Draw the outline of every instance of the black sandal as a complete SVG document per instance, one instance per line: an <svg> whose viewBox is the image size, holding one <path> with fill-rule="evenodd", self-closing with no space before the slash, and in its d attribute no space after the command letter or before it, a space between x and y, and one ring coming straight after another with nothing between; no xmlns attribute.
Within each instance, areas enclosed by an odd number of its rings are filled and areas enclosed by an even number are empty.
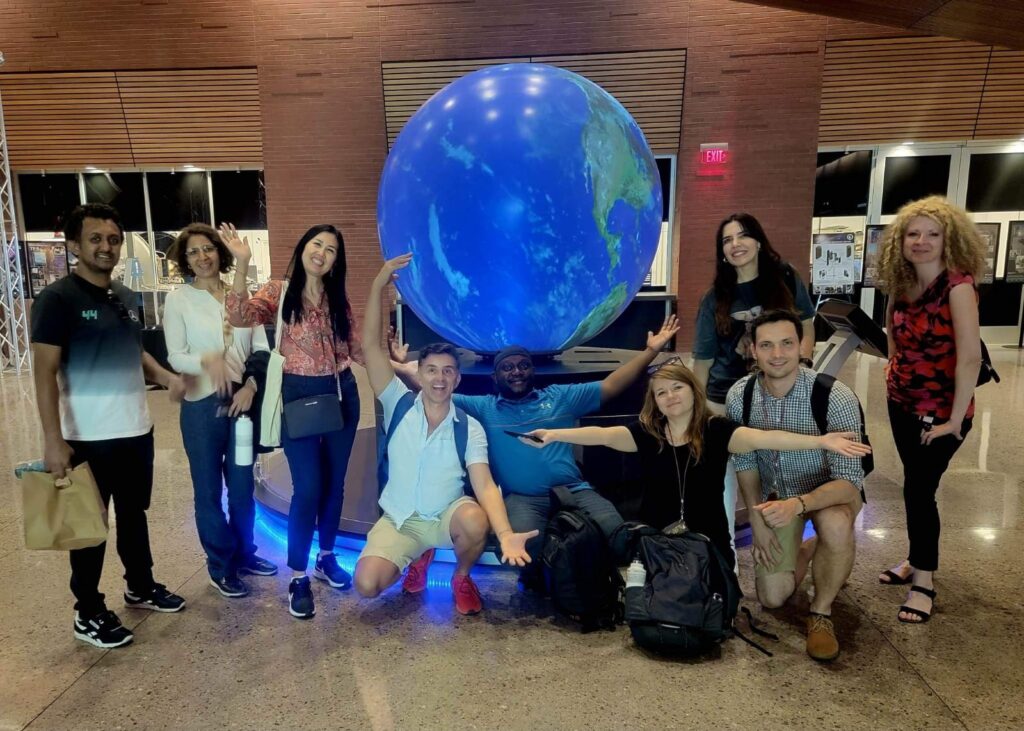
<svg viewBox="0 0 1024 731"><path fill-rule="evenodd" d="M897 615L898 621L909 624L922 624L926 622L930 619L931 613L904 605L900 605L899 612L910 614L919 618L917 619L906 619ZM919 593L931 599L933 603L932 613L934 610L934 602L936 595L935 590L915 585L913 585L909 591Z"/></svg>
<svg viewBox="0 0 1024 731"><path fill-rule="evenodd" d="M903 576L891 570L884 570L879 577L879 583L883 585L902 585L911 584L913 579L913 569L907 576ZM888 577L887 581L882 579L881 576Z"/></svg>

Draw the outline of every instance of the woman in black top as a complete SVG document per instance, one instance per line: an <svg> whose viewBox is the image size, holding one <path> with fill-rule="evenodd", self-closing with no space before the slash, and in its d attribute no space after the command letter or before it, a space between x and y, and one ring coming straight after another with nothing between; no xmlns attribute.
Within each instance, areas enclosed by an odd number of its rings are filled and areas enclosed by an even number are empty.
<svg viewBox="0 0 1024 731"><path fill-rule="evenodd" d="M855 433L833 433L819 436L753 429L710 414L704 390L690 369L675 356L659 366L649 381L639 421L628 426L594 427L532 431L529 435L541 441L520 440L537 448L556 441L588 446L599 445L625 452L638 452L641 456L643 494L640 511L641 521L661 530L682 517L688 529L706 535L735 567L723 497L724 476L730 453L744 453L758 449L789 450L825 449L849 456L862 456L870 451L870 446L860 444Z"/></svg>

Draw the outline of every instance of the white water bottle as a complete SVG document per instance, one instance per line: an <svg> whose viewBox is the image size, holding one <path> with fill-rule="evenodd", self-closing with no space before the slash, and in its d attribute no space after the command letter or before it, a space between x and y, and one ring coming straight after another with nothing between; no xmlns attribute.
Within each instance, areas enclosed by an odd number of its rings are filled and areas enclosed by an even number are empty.
<svg viewBox="0 0 1024 731"><path fill-rule="evenodd" d="M626 588L637 587L643 587L646 581L646 569L639 559L634 559L627 569L626 576Z"/></svg>
<svg viewBox="0 0 1024 731"><path fill-rule="evenodd" d="M235 453L235 464L241 466L248 466L253 464L253 424L251 419L245 415L241 415L236 419L235 426L235 437L234 441Z"/></svg>

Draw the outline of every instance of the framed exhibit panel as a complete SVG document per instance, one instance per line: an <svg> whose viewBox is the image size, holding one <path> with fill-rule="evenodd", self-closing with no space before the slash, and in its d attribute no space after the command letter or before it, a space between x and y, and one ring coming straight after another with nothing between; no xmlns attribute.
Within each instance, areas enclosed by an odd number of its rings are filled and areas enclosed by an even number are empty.
<svg viewBox="0 0 1024 731"><path fill-rule="evenodd" d="M1008 243L1006 251L1005 266L1005 281L1011 283L1024 283L1024 221L1016 220L1009 223Z"/></svg>
<svg viewBox="0 0 1024 731"><path fill-rule="evenodd" d="M866 226L864 238L863 278L862 283L864 287L878 288L882 283L878 273L878 267L882 237L886 226L877 224Z"/></svg>

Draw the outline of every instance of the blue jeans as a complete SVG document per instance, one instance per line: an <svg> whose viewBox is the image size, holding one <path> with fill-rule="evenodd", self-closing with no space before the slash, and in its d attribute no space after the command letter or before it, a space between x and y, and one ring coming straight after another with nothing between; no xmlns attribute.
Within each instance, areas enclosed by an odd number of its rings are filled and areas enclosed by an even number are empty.
<svg viewBox="0 0 1024 731"><path fill-rule="evenodd" d="M340 406L345 427L340 431L294 439L289 437L287 419L282 425L281 440L292 478L293 488L288 524L288 566L295 571L306 571L315 527L318 531L320 551L333 551L342 511L345 478L360 414L359 396L355 378L347 368L339 375L342 398ZM301 376L287 373L283 375L282 396L284 403L309 396L334 393L336 389L334 376Z"/></svg>
<svg viewBox="0 0 1024 731"><path fill-rule="evenodd" d="M526 547L531 558L531 564L521 573L538 572L542 569L540 561L544 543L547 524L554 512L550 493L542 495L530 495L511 493L504 498L510 525L515 532L527 532L537 529L540 535L529 540ZM582 510L599 525L607 540L618 526L623 523L623 519L612 503L597 493L593 488L574 489L573 495Z"/></svg>
<svg viewBox="0 0 1024 731"><path fill-rule="evenodd" d="M236 574L237 569L256 553L253 539L255 509L253 497L254 483L252 466L239 466L235 464L234 441L235 418L215 415L222 400L216 393L200 400L181 402L180 425L193 483L196 523L200 540L207 557L209 574L216 580ZM228 515L223 514L222 491L226 483L228 499Z"/></svg>

